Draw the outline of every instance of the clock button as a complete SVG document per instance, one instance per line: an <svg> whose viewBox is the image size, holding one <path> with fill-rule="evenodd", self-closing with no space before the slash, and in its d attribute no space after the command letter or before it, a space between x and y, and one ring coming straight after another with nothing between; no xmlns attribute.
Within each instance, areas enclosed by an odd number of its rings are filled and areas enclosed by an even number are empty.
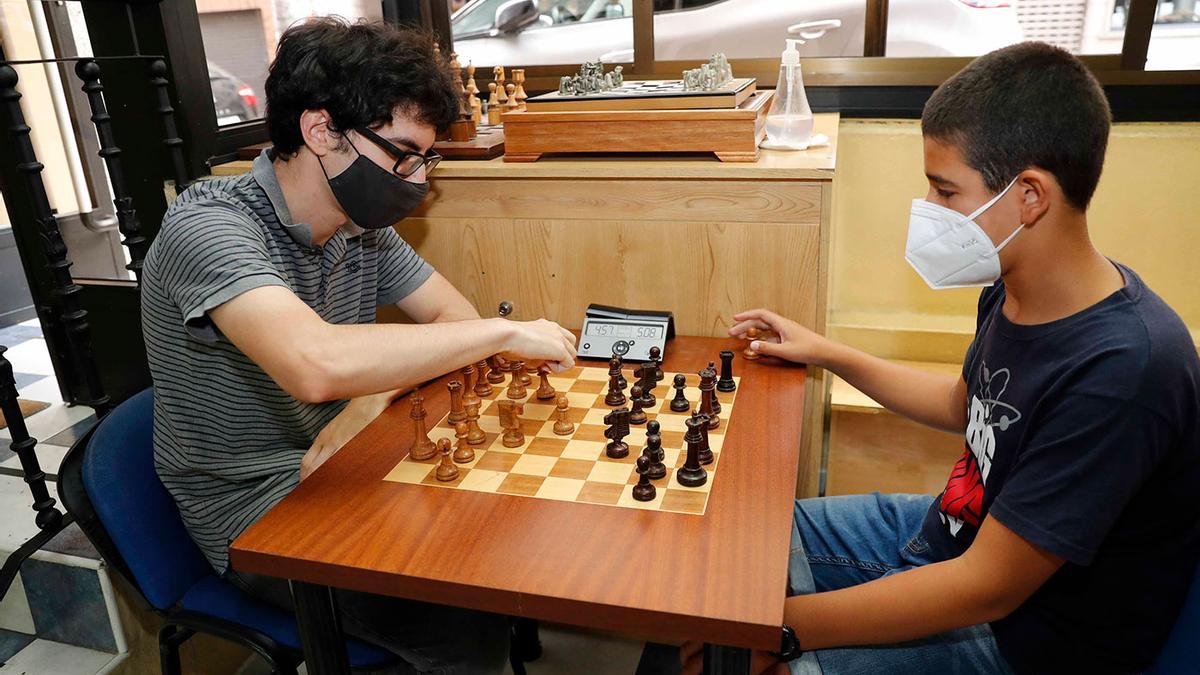
<svg viewBox="0 0 1200 675"><path fill-rule="evenodd" d="M584 343L583 348L586 350L592 349L590 343Z"/></svg>

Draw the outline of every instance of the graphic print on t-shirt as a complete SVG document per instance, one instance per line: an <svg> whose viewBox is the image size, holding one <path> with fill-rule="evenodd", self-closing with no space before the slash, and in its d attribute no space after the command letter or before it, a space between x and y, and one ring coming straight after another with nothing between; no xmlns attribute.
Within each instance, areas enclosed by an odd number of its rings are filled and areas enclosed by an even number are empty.
<svg viewBox="0 0 1200 675"><path fill-rule="evenodd" d="M981 368L977 391L971 394L964 452L954 468L941 498L939 512L942 522L946 524L952 536L957 536L965 523L977 529L983 520L982 505L985 485L994 459L996 447L996 428L1002 433L1021 418L1020 411L1001 400L1010 380L1010 371L1006 368L991 372L984 361Z"/></svg>

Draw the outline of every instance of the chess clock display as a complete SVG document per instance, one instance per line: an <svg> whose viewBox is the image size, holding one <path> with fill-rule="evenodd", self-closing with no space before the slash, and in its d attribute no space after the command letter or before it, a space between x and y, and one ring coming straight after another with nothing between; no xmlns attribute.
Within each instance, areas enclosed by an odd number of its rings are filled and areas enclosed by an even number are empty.
<svg viewBox="0 0 1200 675"><path fill-rule="evenodd" d="M596 304L592 304L587 308L580 338L578 356L585 358L608 359L615 355L621 357L626 361L644 361L649 359L651 347L657 347L665 355L666 342L675 336L673 313L668 311L634 310Z"/></svg>

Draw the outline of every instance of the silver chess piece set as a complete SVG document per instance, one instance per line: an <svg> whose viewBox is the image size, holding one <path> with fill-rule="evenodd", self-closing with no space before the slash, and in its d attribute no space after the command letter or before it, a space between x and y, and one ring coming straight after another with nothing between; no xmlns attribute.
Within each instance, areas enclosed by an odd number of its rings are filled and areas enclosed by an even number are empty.
<svg viewBox="0 0 1200 675"><path fill-rule="evenodd" d="M585 95L599 93L621 87L623 83L623 66L617 64L612 71L605 73L602 63L598 60L583 64L576 75L561 77L558 91L558 95Z"/></svg>
<svg viewBox="0 0 1200 675"><path fill-rule="evenodd" d="M711 91L719 88L733 80L732 70L725 53L716 53L710 58L708 63L703 64L698 68L683 71L684 91Z"/></svg>

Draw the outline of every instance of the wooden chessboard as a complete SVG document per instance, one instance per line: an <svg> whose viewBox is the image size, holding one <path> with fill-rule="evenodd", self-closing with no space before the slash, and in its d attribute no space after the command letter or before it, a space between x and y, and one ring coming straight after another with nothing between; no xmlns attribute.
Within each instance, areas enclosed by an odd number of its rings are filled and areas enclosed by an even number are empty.
<svg viewBox="0 0 1200 675"><path fill-rule="evenodd" d="M598 93L579 95L561 95L556 91L529 98L526 102L527 110L533 112L568 111L649 110L674 110L724 108L735 108L756 92L756 78L735 78L720 87L706 91L684 90L682 80L638 81L627 81L620 87Z"/></svg>
<svg viewBox="0 0 1200 675"><path fill-rule="evenodd" d="M648 418L660 422L666 477L653 482L658 490L654 501L640 502L632 498L632 486L639 480L634 465L645 444L645 425L631 425L631 434L624 439L629 445L629 454L620 460L606 457L603 417L612 409L604 403L608 380L607 368L582 366L548 378L558 393L567 395L574 432L567 437L553 434L555 402L534 399L538 378L528 387L521 419L525 443L518 448L505 448L501 442L497 400L505 397L507 384L493 385L493 393L482 400L479 424L487 439L475 447L475 460L458 466L460 475L454 481L440 482L434 476L439 457L420 462L406 457L389 472L384 480L445 488L702 515L717 476L725 436L738 392L719 393L721 426L708 432L715 461L705 466L709 478L702 487L682 487L673 476L686 459L685 420L690 414L670 411L669 403L675 392L671 385L676 374L668 371L655 389L656 405L646 410ZM445 417L430 429L430 439L454 438L454 430ZM699 375L688 373L686 395L694 409L699 399ZM633 384L632 373L626 370L626 378Z"/></svg>
<svg viewBox="0 0 1200 675"><path fill-rule="evenodd" d="M467 160L485 160L500 156L504 153L505 143L504 128L502 124L490 125L485 122L477 125L477 136L469 141L437 140L432 148L446 159Z"/></svg>

